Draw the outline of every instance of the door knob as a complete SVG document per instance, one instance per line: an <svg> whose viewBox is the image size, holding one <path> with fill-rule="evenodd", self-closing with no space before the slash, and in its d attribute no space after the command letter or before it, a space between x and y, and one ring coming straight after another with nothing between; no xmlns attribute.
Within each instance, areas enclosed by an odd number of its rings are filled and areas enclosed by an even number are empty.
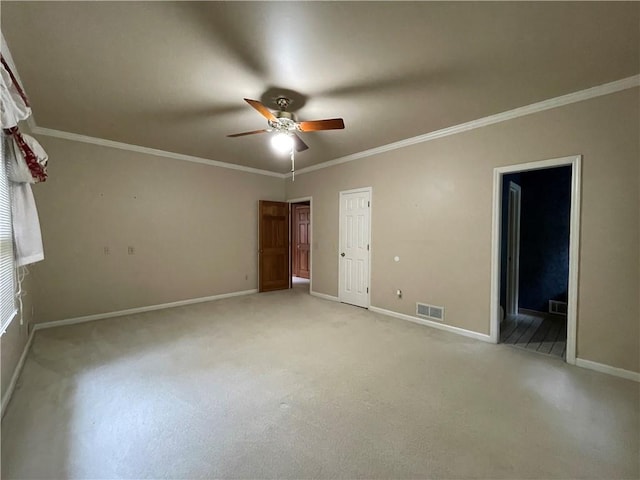
<svg viewBox="0 0 640 480"><path fill-rule="evenodd" d="M343 252L339 255L341 255L341 257L345 257L345 253Z"/></svg>

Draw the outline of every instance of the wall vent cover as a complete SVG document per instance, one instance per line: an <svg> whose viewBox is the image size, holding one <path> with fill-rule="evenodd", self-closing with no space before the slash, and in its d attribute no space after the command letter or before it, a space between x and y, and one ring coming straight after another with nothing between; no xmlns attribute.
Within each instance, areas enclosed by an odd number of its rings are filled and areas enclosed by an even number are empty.
<svg viewBox="0 0 640 480"><path fill-rule="evenodd" d="M567 303L565 302L557 301L553 300L549 300L549 313L560 315L567 315Z"/></svg>
<svg viewBox="0 0 640 480"><path fill-rule="evenodd" d="M425 318L438 321L443 321L444 317L444 307L435 306L427 304L421 303L416 303L416 315L419 317Z"/></svg>

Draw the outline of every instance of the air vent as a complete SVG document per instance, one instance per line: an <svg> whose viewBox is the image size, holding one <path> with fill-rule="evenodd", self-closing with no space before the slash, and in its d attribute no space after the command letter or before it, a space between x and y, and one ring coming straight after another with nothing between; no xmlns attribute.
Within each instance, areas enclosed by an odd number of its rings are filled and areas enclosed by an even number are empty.
<svg viewBox="0 0 640 480"><path fill-rule="evenodd" d="M549 300L549 313L560 315L567 315L567 303L553 300Z"/></svg>
<svg viewBox="0 0 640 480"><path fill-rule="evenodd" d="M421 303L416 303L416 315L419 317L426 318L438 321L443 321L444 317L444 308L442 307Z"/></svg>

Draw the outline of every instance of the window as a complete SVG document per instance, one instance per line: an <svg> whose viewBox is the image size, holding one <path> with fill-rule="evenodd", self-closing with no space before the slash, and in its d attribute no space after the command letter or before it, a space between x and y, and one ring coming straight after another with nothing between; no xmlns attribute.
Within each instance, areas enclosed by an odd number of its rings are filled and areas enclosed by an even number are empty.
<svg viewBox="0 0 640 480"><path fill-rule="evenodd" d="M14 292L15 292L13 241L12 236L11 208L9 183L6 170L6 154L7 150L6 145L7 139L3 134L0 149L0 334L4 333L9 324L16 313L16 308Z"/></svg>

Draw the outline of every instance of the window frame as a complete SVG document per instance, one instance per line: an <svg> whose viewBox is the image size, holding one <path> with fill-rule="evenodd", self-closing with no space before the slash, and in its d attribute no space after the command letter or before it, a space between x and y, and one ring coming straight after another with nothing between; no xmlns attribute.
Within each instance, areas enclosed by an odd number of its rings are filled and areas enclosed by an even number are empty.
<svg viewBox="0 0 640 480"><path fill-rule="evenodd" d="M8 154L10 150L7 144L10 140L3 132L0 144L0 336L4 334L17 314L18 310L16 299L16 283L17 279L15 263L11 204L11 189L7 169Z"/></svg>

